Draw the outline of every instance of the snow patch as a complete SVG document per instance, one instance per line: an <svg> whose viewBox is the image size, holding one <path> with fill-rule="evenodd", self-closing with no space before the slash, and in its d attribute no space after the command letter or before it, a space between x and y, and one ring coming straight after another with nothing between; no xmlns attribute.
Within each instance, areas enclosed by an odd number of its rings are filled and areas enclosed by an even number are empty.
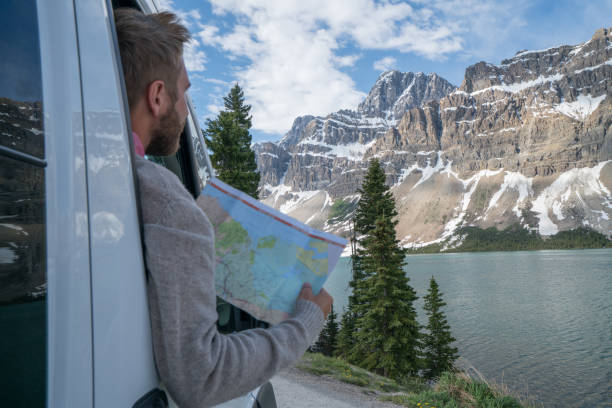
<svg viewBox="0 0 612 408"><path fill-rule="evenodd" d="M460 205L455 210L455 211L459 210L459 214L447 222L444 227L444 230L438 242L440 242L452 236L454 232L462 223L467 213L467 209L469 206L472 196L478 185L481 178L494 176L500 173L502 169L493 171L488 169L479 171L474 175L466 180L460 179L456 173L452 172L449 166L441 173L447 173L454 176L463 183L464 190L468 190L463 195Z"/></svg>
<svg viewBox="0 0 612 408"><path fill-rule="evenodd" d="M591 42L591 40L588 40L587 42L580 44L574 47L569 53L569 55L575 55L579 53L584 47L585 46Z"/></svg>
<svg viewBox="0 0 612 408"><path fill-rule="evenodd" d="M558 47L551 47L546 49L538 50L531 50L523 51L519 53L516 54L513 59L519 57L526 55L537 53L542 53L555 49L559 48L561 46L556 46Z"/></svg>
<svg viewBox="0 0 612 408"><path fill-rule="evenodd" d="M341 145L332 145L310 138L302 141L297 145L305 145L320 146L329 149L329 150L323 153L297 153L300 155L307 155L320 156L329 158L344 157L350 160L355 161L361 160L368 149L373 146L376 140L373 140L368 143L364 144L357 142Z"/></svg>
<svg viewBox="0 0 612 408"><path fill-rule="evenodd" d="M279 158L278 155L271 153L267 152L263 152L259 154L262 155L267 155L277 159Z"/></svg>
<svg viewBox="0 0 612 408"><path fill-rule="evenodd" d="M584 120L597 109L600 103L606 98L605 94L597 97L593 97L589 94L587 95L579 95L575 101L571 102L563 102L553 107L554 110L560 113L578 120Z"/></svg>
<svg viewBox="0 0 612 408"><path fill-rule="evenodd" d="M422 174L420 180L410 189L412 190L425 181L432 177L436 173L446 168L444 167L442 157L441 159L442 152L438 150L437 154L436 165L431 167L431 158L427 158L427 166L421 167L416 163L409 168L403 170L400 176L398 181L395 185L399 185L404 182L407 177L414 171L421 171ZM434 152L429 152L425 154L433 153Z"/></svg>
<svg viewBox="0 0 612 408"><path fill-rule="evenodd" d="M505 174L504 180L498 191L493 195L485 212L485 219L487 213L496 206L498 201L505 192L509 190L513 190L518 191L519 196L513 209L513 211L518 218L522 217L518 206L522 203L531 195L533 195L532 184L533 179L525 177L522 173L506 171Z"/></svg>
<svg viewBox="0 0 612 408"><path fill-rule="evenodd" d="M285 182L285 178L287 171L287 169L279 181L279 185L273 186L270 184L265 184L262 188L262 192L267 190L271 192L265 200L269 200L272 199L272 207L277 208L277 202L280 197L287 193L291 192L292 188L284 184Z"/></svg>
<svg viewBox="0 0 612 408"><path fill-rule="evenodd" d="M410 84L409 85L396 100L395 104L394 102L394 108L398 103L398 102L407 95L409 96L410 91L414 85L416 80L417 76L414 76Z"/></svg>
<svg viewBox="0 0 612 408"><path fill-rule="evenodd" d="M587 71L591 71L596 70L605 65L612 65L612 59L609 59L609 60L601 64L594 66L590 67L586 67L582 69L576 70L573 72L576 74L583 73L581 72Z"/></svg>
<svg viewBox="0 0 612 408"><path fill-rule="evenodd" d="M504 92L517 93L521 91L532 87L550 82L555 82L560 80L564 77L561 73L547 77L541 76L533 80L512 84L497 85L485 88L471 93L472 96L480 94L489 91L499 90Z"/></svg>
<svg viewBox="0 0 612 408"><path fill-rule="evenodd" d="M304 203L309 200L317 194L323 190L315 190L313 191L307 191L291 192L292 198L281 205L279 209L282 213L287 214L294 210L300 205Z"/></svg>
<svg viewBox="0 0 612 408"><path fill-rule="evenodd" d="M608 205L612 202L612 194L600 181L600 174L601 170L604 166L612 161L601 162L596 167L575 168L563 173L532 202L532 208L539 220L539 233L542 235L551 235L556 234L559 230L557 226L550 217L549 210L550 208L557 219L561 221L564 217L562 210L565 204L573 195L585 206L587 205L582 197L581 193L586 196L602 196Z"/></svg>

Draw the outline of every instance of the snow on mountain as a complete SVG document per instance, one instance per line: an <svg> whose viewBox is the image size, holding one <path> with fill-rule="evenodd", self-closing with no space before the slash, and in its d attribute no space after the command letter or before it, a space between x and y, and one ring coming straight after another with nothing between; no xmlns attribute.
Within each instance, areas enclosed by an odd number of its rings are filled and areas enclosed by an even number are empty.
<svg viewBox="0 0 612 408"><path fill-rule="evenodd" d="M349 215L328 221L332 204L339 200L354 204L370 159L377 158L383 165L397 203L399 215L397 230L403 246L418 246L451 238L461 240L455 234L458 227L469 225L502 228L518 223L545 235L585 225L612 236L612 96L612 35L609 29L600 29L586 42L573 46L565 45L544 50L522 51L498 65L482 62L469 66L459 89L435 74L388 71L381 75L357 110L342 110L323 117L303 116L295 119L292 129L277 143L263 143L255 145L261 176L261 196L265 202L313 226L347 235Z"/></svg>

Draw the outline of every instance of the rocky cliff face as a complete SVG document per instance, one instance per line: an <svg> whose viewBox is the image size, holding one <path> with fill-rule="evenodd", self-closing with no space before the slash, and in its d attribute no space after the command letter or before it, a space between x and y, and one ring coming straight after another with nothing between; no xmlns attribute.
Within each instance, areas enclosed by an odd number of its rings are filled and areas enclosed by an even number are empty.
<svg viewBox="0 0 612 408"><path fill-rule="evenodd" d="M365 153L390 129L395 127L405 112L426 102L439 100L456 88L445 80L435 74L426 75L422 73L401 73L397 71L389 71L382 74L376 82L366 99L360 104L357 111L342 110L323 117L305 116L296 118L290 131L277 143L262 143L254 146L258 159L258 166L261 173L262 197L268 196L274 187L286 185L296 192L332 189L331 196L338 197L353 193L360 184L360 179L351 174L355 171L361 172Z"/></svg>
<svg viewBox="0 0 612 408"><path fill-rule="evenodd" d="M587 42L574 46L565 46L538 51L522 51L498 66L483 62L467 67L464 82L457 89L439 76L390 71L382 74L356 111L340 111L324 117L305 116L296 119L292 128L280 142L255 145L262 177L261 195L267 203L314 226L341 233L346 230L347 213L329 220L331 205L339 200L354 203L369 159L378 158L383 163L398 204L399 215L398 234L406 246L420 245L451 237L459 225L502 228L517 222L546 234L586 225L610 236L612 231L612 34L609 29L601 29Z"/></svg>

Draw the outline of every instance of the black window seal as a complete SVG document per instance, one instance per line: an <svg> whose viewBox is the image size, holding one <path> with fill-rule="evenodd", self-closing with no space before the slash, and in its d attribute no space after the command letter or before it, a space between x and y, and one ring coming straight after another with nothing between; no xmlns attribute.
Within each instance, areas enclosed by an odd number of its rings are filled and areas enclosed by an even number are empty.
<svg viewBox="0 0 612 408"><path fill-rule="evenodd" d="M184 172L187 173L188 183L190 187L189 189L193 196L197 199L201 192L200 185L198 180L197 161L195 155L195 150L193 144L193 135L191 134L191 130L186 121L184 130L182 135L183 139L181 145L184 151L182 154L185 161L184 166ZM187 100L186 104L190 104Z"/></svg>
<svg viewBox="0 0 612 408"><path fill-rule="evenodd" d="M45 168L47 164L46 160L41 159L26 153L22 152L0 145L0 156L8 157L13 159L31 164L38 167Z"/></svg>

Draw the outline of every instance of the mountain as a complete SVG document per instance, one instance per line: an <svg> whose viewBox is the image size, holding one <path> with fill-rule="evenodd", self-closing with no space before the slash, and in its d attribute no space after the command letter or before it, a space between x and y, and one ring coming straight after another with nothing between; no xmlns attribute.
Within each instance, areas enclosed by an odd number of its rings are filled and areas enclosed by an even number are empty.
<svg viewBox="0 0 612 408"><path fill-rule="evenodd" d="M377 158L383 163L399 212L398 235L406 247L414 247L453 238L458 226L468 226L505 228L516 223L545 235L580 227L590 227L608 236L612 235L612 36L610 29L599 29L590 40L575 46L563 46L537 51L522 51L498 65L481 62L467 68L462 84L457 88L436 74L386 72L381 75L357 110L342 110L324 117L304 116L296 118L291 129L278 143L261 143L254 146L261 175L261 196L264 202L315 227L347 235L349 216L359 197L357 192L370 159Z"/></svg>

